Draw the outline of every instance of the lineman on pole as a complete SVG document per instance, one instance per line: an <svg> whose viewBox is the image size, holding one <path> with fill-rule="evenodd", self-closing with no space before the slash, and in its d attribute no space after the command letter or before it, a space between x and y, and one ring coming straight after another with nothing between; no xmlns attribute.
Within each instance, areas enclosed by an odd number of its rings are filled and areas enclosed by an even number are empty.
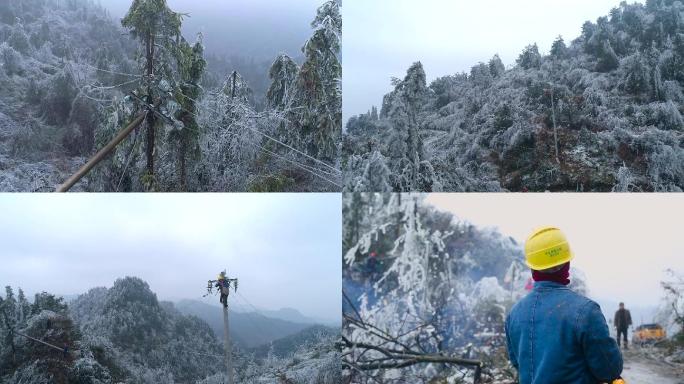
<svg viewBox="0 0 684 384"><path fill-rule="evenodd" d="M217 276L217 280L209 280L207 288L208 294L212 293L212 290L215 286L220 295L220 303L225 307L229 306L227 300L231 288L235 291L237 290L238 280L236 279L231 279L226 276L226 271L224 270Z"/></svg>

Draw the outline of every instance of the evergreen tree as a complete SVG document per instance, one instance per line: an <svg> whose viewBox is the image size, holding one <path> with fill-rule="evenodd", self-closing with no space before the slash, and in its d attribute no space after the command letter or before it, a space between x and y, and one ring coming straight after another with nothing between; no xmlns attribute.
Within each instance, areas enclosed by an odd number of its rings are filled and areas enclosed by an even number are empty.
<svg viewBox="0 0 684 384"><path fill-rule="evenodd" d="M269 71L269 76L271 83L266 95L269 107L278 110L286 109L292 101L293 93L299 69L297 64L286 54L280 54L273 63Z"/></svg>
<svg viewBox="0 0 684 384"><path fill-rule="evenodd" d="M28 301L22 289L19 287L17 298L17 320L20 325L25 325L26 321L27 321L31 314L31 305Z"/></svg>
<svg viewBox="0 0 684 384"><path fill-rule="evenodd" d="M232 71L230 75L226 79L222 87L222 92L230 101L230 103L234 103L249 104L252 100L253 96L253 92L242 76L236 71Z"/></svg>
<svg viewBox="0 0 684 384"><path fill-rule="evenodd" d="M15 297L14 292L11 286L5 286L5 297L3 302L4 306L3 311L10 323L10 327L15 325L17 320L17 302ZM6 319L1 319L4 321Z"/></svg>
<svg viewBox="0 0 684 384"><path fill-rule="evenodd" d="M330 162L335 161L338 139L341 132L341 64L339 60L341 45L342 22L339 0L329 0L319 7L312 26L315 30L313 35L306 43L303 48L305 59L298 76L298 89L297 104L304 107L303 113L298 114L299 123L303 128L302 134L305 138L309 152L315 156Z"/></svg>
<svg viewBox="0 0 684 384"><path fill-rule="evenodd" d="M64 299L62 298L46 292L43 292L35 294L33 303L31 306L31 312L34 316L45 310L64 315L67 313L67 306L64 302Z"/></svg>
<svg viewBox="0 0 684 384"><path fill-rule="evenodd" d="M371 110L371 115L370 113L371 120L376 121L379 119L377 107L375 106L373 106Z"/></svg>
<svg viewBox="0 0 684 384"><path fill-rule="evenodd" d="M523 51L517 60L517 64L524 69L540 68L541 64L541 56L539 52L538 47L536 43L532 45L528 45Z"/></svg>
<svg viewBox="0 0 684 384"><path fill-rule="evenodd" d="M604 40L601 48L598 54L598 58L597 71L602 72L608 72L613 70L619 67L619 60L616 53L613 49L611 44L608 40Z"/></svg>
<svg viewBox="0 0 684 384"><path fill-rule="evenodd" d="M488 64L490 73L494 77L498 77L504 74L505 72L505 67L498 54L495 54Z"/></svg>
<svg viewBox="0 0 684 384"><path fill-rule="evenodd" d="M640 53L635 53L635 54L625 59L622 71L624 73L622 81L620 85L625 91L635 96L648 95L651 93L649 72L647 64Z"/></svg>
<svg viewBox="0 0 684 384"><path fill-rule="evenodd" d="M196 117L198 113L197 102L201 94L200 82L206 67L206 62L203 57L202 38L200 34L197 42L192 46L183 39L180 44L179 67L181 82L177 92L177 99L181 108L176 117L183 125L182 129L173 131L178 147L179 186L181 191L185 191L187 187L187 165L188 157L195 159L200 155L199 143L200 129Z"/></svg>
<svg viewBox="0 0 684 384"><path fill-rule="evenodd" d="M551 56L555 58L556 59L563 59L567 57L568 51L567 47L562 37L563 36L558 36L552 45L551 51L550 52Z"/></svg>
<svg viewBox="0 0 684 384"><path fill-rule="evenodd" d="M391 97L387 99L388 103L388 116L393 128L388 145L390 167L395 177L392 183L395 190L402 191L412 191L417 190L420 180L420 168L425 156L419 130L418 115L425 104L428 91L426 83L426 76L421 63L416 61L408 70L407 74L403 81L399 81L396 85L395 90Z"/></svg>
<svg viewBox="0 0 684 384"><path fill-rule="evenodd" d="M167 5L166 0L134 0L127 14L122 20L123 27L129 29L132 36L140 41L144 46L144 58L145 68L144 87L139 90L139 95L149 106L165 102L166 95L160 87L162 80L170 81L170 64L168 56L174 49L175 43L179 40L182 16L172 11ZM146 173L144 183L148 189L154 186L155 132L158 125L158 117L153 113L149 113L147 117L146 140Z"/></svg>

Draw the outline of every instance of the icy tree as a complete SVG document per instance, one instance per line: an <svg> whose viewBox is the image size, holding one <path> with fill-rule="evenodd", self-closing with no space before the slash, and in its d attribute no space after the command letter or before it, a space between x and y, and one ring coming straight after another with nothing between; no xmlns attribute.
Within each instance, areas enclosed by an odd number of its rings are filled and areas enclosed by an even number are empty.
<svg viewBox="0 0 684 384"><path fill-rule="evenodd" d="M287 108L292 101L296 84L297 75L299 70L298 66L287 54L280 54L273 63L269 71L269 76L271 83L266 95L269 107L281 110Z"/></svg>
<svg viewBox="0 0 684 384"><path fill-rule="evenodd" d="M188 157L196 159L200 154L199 142L200 134L200 129L197 119L198 108L197 104L201 94L200 82L206 66L206 62L203 57L203 48L200 34L197 42L192 46L184 40L179 44L179 66L181 81L180 87L176 91L176 98L180 105L176 118L184 124L182 129L172 131L171 135L178 143L179 190L185 191L187 186L187 163Z"/></svg>
<svg viewBox="0 0 684 384"><path fill-rule="evenodd" d="M342 23L339 0L329 0L319 7L312 26L315 30L313 36L307 41L302 49L305 56L305 60L300 69L297 81L297 94L293 105L302 107L301 111L295 113L296 118L306 145L307 151L313 155L329 162L334 162L337 151L337 144L341 131L341 75L342 67L339 59L341 47L341 37Z"/></svg>
<svg viewBox="0 0 684 384"><path fill-rule="evenodd" d="M172 11L167 5L165 0L134 0L127 14L122 20L122 25L130 31L132 36L140 41L143 45L143 51L140 58L144 65L144 84L137 94L149 107L164 104L169 97L172 78L170 57L176 50L176 43L179 38L182 19L181 15ZM160 122L155 113L149 113L146 117L146 132L145 141L146 171L144 183L148 189L154 188L155 158L155 134Z"/></svg>
<svg viewBox="0 0 684 384"><path fill-rule="evenodd" d="M684 277L672 270L668 270L669 280L661 282L662 287L665 292L657 317L668 330L670 335L675 337L679 344L684 344Z"/></svg>
<svg viewBox="0 0 684 384"><path fill-rule="evenodd" d="M564 59L567 57L568 53L568 49L562 37L563 36L558 36L552 45L550 53L552 57L556 58L557 59Z"/></svg>
<svg viewBox="0 0 684 384"><path fill-rule="evenodd" d="M403 81L397 81L394 92L387 99L383 106L392 125L392 131L389 138L388 147L391 168L393 177L392 184L395 191L429 190L431 186L431 180L427 180L421 184L420 171L422 163L425 158L422 140L419 131L418 115L423 107L427 96L426 76L421 63L417 62L410 67Z"/></svg>
<svg viewBox="0 0 684 384"><path fill-rule="evenodd" d="M518 58L516 63L521 67L525 69L539 68L541 66L541 62L542 58L539 52L537 44L536 43L526 47Z"/></svg>

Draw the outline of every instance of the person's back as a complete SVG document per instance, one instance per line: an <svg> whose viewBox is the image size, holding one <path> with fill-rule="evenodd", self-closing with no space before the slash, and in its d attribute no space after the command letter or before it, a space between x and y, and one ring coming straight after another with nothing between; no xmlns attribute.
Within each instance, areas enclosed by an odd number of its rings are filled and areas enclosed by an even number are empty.
<svg viewBox="0 0 684 384"><path fill-rule="evenodd" d="M570 281L570 265L573 255L565 235L557 227L543 227L530 234L525 243L525 262L531 270L532 278L535 282L533 290L513 307L506 320L506 332L509 361L519 371L519 384L581 384L610 383L620 378L623 366L622 357L615 341L610 337L606 320L596 303L568 288Z"/></svg>
<svg viewBox="0 0 684 384"><path fill-rule="evenodd" d="M506 331L509 349L509 357L514 366L518 368L521 384L561 383L565 384L610 382L618 377L622 371L623 362L615 341L610 338L607 326L598 304L572 291L564 285L553 282L543 281L535 283L534 290L514 306L506 321Z"/></svg>

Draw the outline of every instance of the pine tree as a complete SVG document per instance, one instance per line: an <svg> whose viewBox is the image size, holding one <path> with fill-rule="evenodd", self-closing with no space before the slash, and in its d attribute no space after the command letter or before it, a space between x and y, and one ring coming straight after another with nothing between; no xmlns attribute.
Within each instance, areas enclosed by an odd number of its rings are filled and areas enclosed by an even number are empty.
<svg viewBox="0 0 684 384"><path fill-rule="evenodd" d="M540 54L536 43L527 46L523 51L517 60L517 64L524 69L540 68L542 59Z"/></svg>
<svg viewBox="0 0 684 384"><path fill-rule="evenodd" d="M181 108L176 117L184 125L180 131L175 131L175 137L178 142L178 151L179 183L181 192L187 189L187 164L188 156L195 159L200 155L199 142L200 131L196 117L198 113L197 102L201 94L200 82L206 66L206 62L203 57L202 38L200 34L197 41L192 47L183 39L180 44L179 67L181 83L176 96Z"/></svg>
<svg viewBox="0 0 684 384"><path fill-rule="evenodd" d="M4 309L3 307L4 314L10 322L10 326L15 326L17 319L17 302L15 297L14 292L11 286L6 286L5 288ZM3 318L2 321L6 321Z"/></svg>
<svg viewBox="0 0 684 384"><path fill-rule="evenodd" d="M144 46L144 53L145 71L144 86L140 91L139 95L149 105L154 105L165 101L165 95L159 88L160 82L169 76L170 69L167 55L172 51L180 36L180 30L182 19L181 15L170 10L165 0L134 0L127 14L122 20L123 27L129 29L132 36L140 41ZM155 133L158 123L158 117L153 113L149 113L147 117L146 140L146 179L144 183L149 189L154 185Z"/></svg>
<svg viewBox="0 0 684 384"><path fill-rule="evenodd" d="M375 106L373 106L371 110L371 112L370 116L372 121L376 121L379 119L377 107Z"/></svg>
<svg viewBox="0 0 684 384"><path fill-rule="evenodd" d="M419 130L418 115L425 104L428 92L425 73L421 63L416 61L408 70L404 80L395 80L395 90L383 100L383 109L389 118L392 128L388 143L389 166L392 172L392 185L395 191L409 191L418 190L420 182L420 171L421 163L425 158L423 146Z"/></svg>
<svg viewBox="0 0 684 384"><path fill-rule="evenodd" d="M568 53L568 49L566 45L562 36L558 36L554 42L553 41L552 47L550 52L551 56L555 58L556 59L562 59L566 58Z"/></svg>
<svg viewBox="0 0 684 384"><path fill-rule="evenodd" d="M308 143L309 152L322 159L333 162L336 156L338 138L341 133L341 108L342 104L340 79L342 68L339 60L341 45L342 22L339 0L329 0L318 8L317 15L311 25L315 30L313 35L306 43L303 48L305 59L298 76L298 85L297 106L304 106L304 111L298 115L299 124L304 128L302 134Z"/></svg>
<svg viewBox="0 0 684 384"><path fill-rule="evenodd" d="M19 325L25 325L26 321L27 321L31 314L31 306L24 294L23 290L19 287L17 298L17 317Z"/></svg>
<svg viewBox="0 0 684 384"><path fill-rule="evenodd" d="M249 104L252 100L253 92L243 77L236 71L232 71L230 75L226 79L222 87L222 92L230 101L230 103L236 103Z"/></svg>
<svg viewBox="0 0 684 384"><path fill-rule="evenodd" d="M492 76L494 77L498 77L504 74L505 72L505 67L503 63L498 54L495 54L489 62L488 67L489 65L489 70Z"/></svg>
<svg viewBox="0 0 684 384"><path fill-rule="evenodd" d="M299 69L297 64L286 54L280 54L273 63L269 71L269 76L271 83L266 95L269 107L278 110L283 110L287 108L292 101L293 93Z"/></svg>
<svg viewBox="0 0 684 384"><path fill-rule="evenodd" d="M613 70L619 67L619 60L616 53L613 49L611 44L608 40L604 40L602 44L598 57L597 71L602 72L608 72Z"/></svg>

